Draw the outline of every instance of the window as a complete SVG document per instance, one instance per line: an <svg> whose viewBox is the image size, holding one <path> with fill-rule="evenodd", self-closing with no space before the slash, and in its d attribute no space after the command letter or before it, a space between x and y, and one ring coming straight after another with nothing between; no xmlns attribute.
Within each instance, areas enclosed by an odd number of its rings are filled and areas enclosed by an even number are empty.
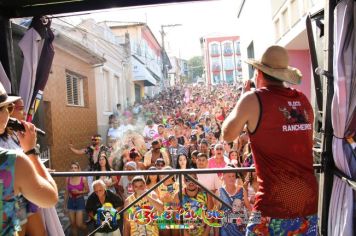
<svg viewBox="0 0 356 236"><path fill-rule="evenodd" d="M280 28L280 22L278 18L274 23L274 24L276 39L277 40L281 37Z"/></svg>
<svg viewBox="0 0 356 236"><path fill-rule="evenodd" d="M120 103L119 100L119 78L116 74L113 79L113 94L114 104Z"/></svg>
<svg viewBox="0 0 356 236"><path fill-rule="evenodd" d="M248 58L252 58L256 57L254 55L254 45L253 40L248 47L247 50L247 54ZM254 72L254 70L252 66L250 65L248 65L249 71L249 77L250 79L253 78Z"/></svg>
<svg viewBox="0 0 356 236"><path fill-rule="evenodd" d="M211 63L212 71L220 71L221 69L221 62L219 58L212 58Z"/></svg>
<svg viewBox="0 0 356 236"><path fill-rule="evenodd" d="M103 70L103 93L104 111L108 112L112 110L111 107L111 93L110 95L111 89L110 82L109 71L105 70Z"/></svg>
<svg viewBox="0 0 356 236"><path fill-rule="evenodd" d="M233 71L226 71L225 73L225 77L226 83L231 84L234 82L233 73Z"/></svg>
<svg viewBox="0 0 356 236"><path fill-rule="evenodd" d="M232 46L230 42L226 43L225 42L223 46L224 48L224 54L227 55L231 55L233 52Z"/></svg>
<svg viewBox="0 0 356 236"><path fill-rule="evenodd" d="M236 61L236 68L239 70L241 70L241 61L242 60L238 59Z"/></svg>
<svg viewBox="0 0 356 236"><path fill-rule="evenodd" d="M83 86L83 78L80 77L74 74L75 73L66 72L66 78L67 98L67 103L68 105L79 106L84 106Z"/></svg>
<svg viewBox="0 0 356 236"><path fill-rule="evenodd" d="M240 47L240 41L235 41L235 53L239 55L241 54Z"/></svg>
<svg viewBox="0 0 356 236"><path fill-rule="evenodd" d="M299 19L299 10L298 1L296 0L292 0L291 3L290 9L291 11L291 22L293 26Z"/></svg>
<svg viewBox="0 0 356 236"><path fill-rule="evenodd" d="M141 46L142 45L138 44L136 46L136 52L138 56L142 56L142 53Z"/></svg>
<svg viewBox="0 0 356 236"><path fill-rule="evenodd" d="M231 57L225 57L224 60L224 69L227 70L232 70L234 69L233 58Z"/></svg>
<svg viewBox="0 0 356 236"><path fill-rule="evenodd" d="M212 71L220 71L221 70L220 66L221 65L217 63L213 63L212 66Z"/></svg>
<svg viewBox="0 0 356 236"><path fill-rule="evenodd" d="M220 73L213 73L213 84L220 84L221 82L221 78Z"/></svg>
<svg viewBox="0 0 356 236"><path fill-rule="evenodd" d="M221 54L219 52L219 48L218 44L214 43L215 44L211 44L211 55L214 56Z"/></svg>
<svg viewBox="0 0 356 236"><path fill-rule="evenodd" d="M289 25L289 19L288 12L288 8L286 8L282 13L282 28L283 26L282 33L284 34L288 31L290 26Z"/></svg>
<svg viewBox="0 0 356 236"><path fill-rule="evenodd" d="M237 70L235 70L235 73L238 80L242 80L242 72Z"/></svg>

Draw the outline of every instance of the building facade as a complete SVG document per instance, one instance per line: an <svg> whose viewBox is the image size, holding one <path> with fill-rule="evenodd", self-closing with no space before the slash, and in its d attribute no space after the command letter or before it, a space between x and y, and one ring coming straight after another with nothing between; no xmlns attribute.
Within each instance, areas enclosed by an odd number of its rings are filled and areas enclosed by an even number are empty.
<svg viewBox="0 0 356 236"><path fill-rule="evenodd" d="M60 24L56 25L56 29L67 37L80 44L84 47L90 50L104 58L105 62L99 63L92 66L95 74L96 91L90 95L96 97L97 117L97 131L103 138L104 143L109 128L108 121L109 116L116 110L117 104L121 104L121 110L133 104L135 100L134 93L134 86L131 75L130 50L128 39L114 35L110 28L103 24L99 24L92 19L87 19L75 26L71 26Z"/></svg>
<svg viewBox="0 0 356 236"><path fill-rule="evenodd" d="M242 74L241 63L240 38L239 36L219 36L215 37L203 37L201 41L204 58L205 72L206 83L209 85L215 85L223 83L233 84L234 83L241 79Z"/></svg>
<svg viewBox="0 0 356 236"><path fill-rule="evenodd" d="M173 56L169 58L171 63L172 68L168 71L169 80L169 84L170 86L181 85L187 80L188 76L188 61L183 59L178 58Z"/></svg>
<svg viewBox="0 0 356 236"><path fill-rule="evenodd" d="M306 26L306 18L308 14L314 13L320 10L324 7L324 1L320 0L287 0L289 1L277 2L271 1L272 20L275 34L275 40L276 44L283 46L287 48L290 56L290 64L300 69L303 75L303 79L301 84L294 87L304 92L310 100L314 100L311 89L314 88L312 68Z"/></svg>
<svg viewBox="0 0 356 236"><path fill-rule="evenodd" d="M115 35L120 36L127 34L130 42L131 55L130 59L132 64L132 74L134 85L135 95L135 99L138 103L143 97L147 96L151 97L160 92L162 88L163 79L162 66L162 50L161 46L148 26L144 23L123 24L118 22L103 22L112 29Z"/></svg>
<svg viewBox="0 0 356 236"><path fill-rule="evenodd" d="M242 37L241 38L241 54L242 58L253 58L260 59L266 48L272 45L277 45L284 46L288 51L290 59L289 64L300 69L303 75L302 84L292 86L304 92L309 99L312 100L311 88L313 87L311 62L306 29L306 18L308 13L312 13L322 8L322 0L281 0L259 1L259 6L257 9L254 1L250 1L242 0L237 12L238 19L238 23ZM242 74L244 79L251 79L253 76L253 68L245 63L242 63Z"/></svg>
<svg viewBox="0 0 356 236"><path fill-rule="evenodd" d="M51 73L44 91L43 100L41 107L43 111L47 142L51 155L51 168L60 171L69 171L71 161L79 161L83 169L89 164L85 155L79 156L72 153L68 147L68 143L73 143L76 148L85 148L91 141L91 136L97 132L97 106L95 93L96 89L94 65L104 63L105 59L99 55L69 38L67 36L56 31L56 36L54 41L55 53ZM55 180L60 187L64 187L64 178L59 178Z"/></svg>

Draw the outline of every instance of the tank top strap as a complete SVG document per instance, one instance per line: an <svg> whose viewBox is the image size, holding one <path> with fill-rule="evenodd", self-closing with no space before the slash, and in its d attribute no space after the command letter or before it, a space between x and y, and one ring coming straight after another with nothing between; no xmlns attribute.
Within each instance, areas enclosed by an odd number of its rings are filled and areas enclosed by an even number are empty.
<svg viewBox="0 0 356 236"><path fill-rule="evenodd" d="M227 202L231 205L233 202L231 198L225 189L226 188L221 187L219 190L221 195L222 195L223 199L225 200L225 199L229 201Z"/></svg>

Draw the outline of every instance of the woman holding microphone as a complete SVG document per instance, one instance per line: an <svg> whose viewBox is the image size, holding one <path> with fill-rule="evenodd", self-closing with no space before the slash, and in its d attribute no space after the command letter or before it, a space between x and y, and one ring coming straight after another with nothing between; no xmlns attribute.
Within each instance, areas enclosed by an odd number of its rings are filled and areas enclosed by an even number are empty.
<svg viewBox="0 0 356 236"><path fill-rule="evenodd" d="M54 206L58 200L58 196L57 187L55 182L45 167L41 162L39 158L39 153L36 149L36 135L35 126L30 123L22 121L25 131L17 133L20 145L24 152L0 148L0 200L1 198L3 221L1 222L0 230L3 235L13 235L21 229L17 217L15 207L21 195L38 206L46 208ZM20 99L20 97L12 96L8 96L2 84L0 82L0 134L4 134L10 115L14 109L14 102Z"/></svg>

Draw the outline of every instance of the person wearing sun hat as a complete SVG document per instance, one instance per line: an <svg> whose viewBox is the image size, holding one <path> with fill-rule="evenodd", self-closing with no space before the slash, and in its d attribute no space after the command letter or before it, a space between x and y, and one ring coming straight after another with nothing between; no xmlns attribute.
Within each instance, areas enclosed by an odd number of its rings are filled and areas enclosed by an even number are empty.
<svg viewBox="0 0 356 236"><path fill-rule="evenodd" d="M14 235L16 231L21 230L19 223L19 217L16 210L19 203L20 194L28 200L41 207L46 208L54 206L58 200L57 186L53 179L38 157L38 153L35 148L36 146L36 134L34 125L27 122L21 121L26 131L17 133L21 147L24 152L17 151L0 148L0 183L1 215L3 216L0 228L1 235ZM13 102L17 101L21 97L13 96L8 96L2 84L0 82L0 134L4 134L10 115L14 108Z"/></svg>
<svg viewBox="0 0 356 236"><path fill-rule="evenodd" d="M245 92L241 97L232 111L222 125L222 136L225 141L230 142L234 140L246 125L249 135L259 186L250 220L247 226L246 235L255 235L261 232L268 232L273 235L290 234L317 235L317 222L318 190L316 178L313 169L312 147L313 143L313 111L310 103L304 94L297 90L287 87L287 84L300 84L303 76L298 69L290 66L287 49L275 45L268 48L263 54L261 60L250 59L245 62L255 67L255 78L256 90L250 91L250 80L245 85Z"/></svg>

